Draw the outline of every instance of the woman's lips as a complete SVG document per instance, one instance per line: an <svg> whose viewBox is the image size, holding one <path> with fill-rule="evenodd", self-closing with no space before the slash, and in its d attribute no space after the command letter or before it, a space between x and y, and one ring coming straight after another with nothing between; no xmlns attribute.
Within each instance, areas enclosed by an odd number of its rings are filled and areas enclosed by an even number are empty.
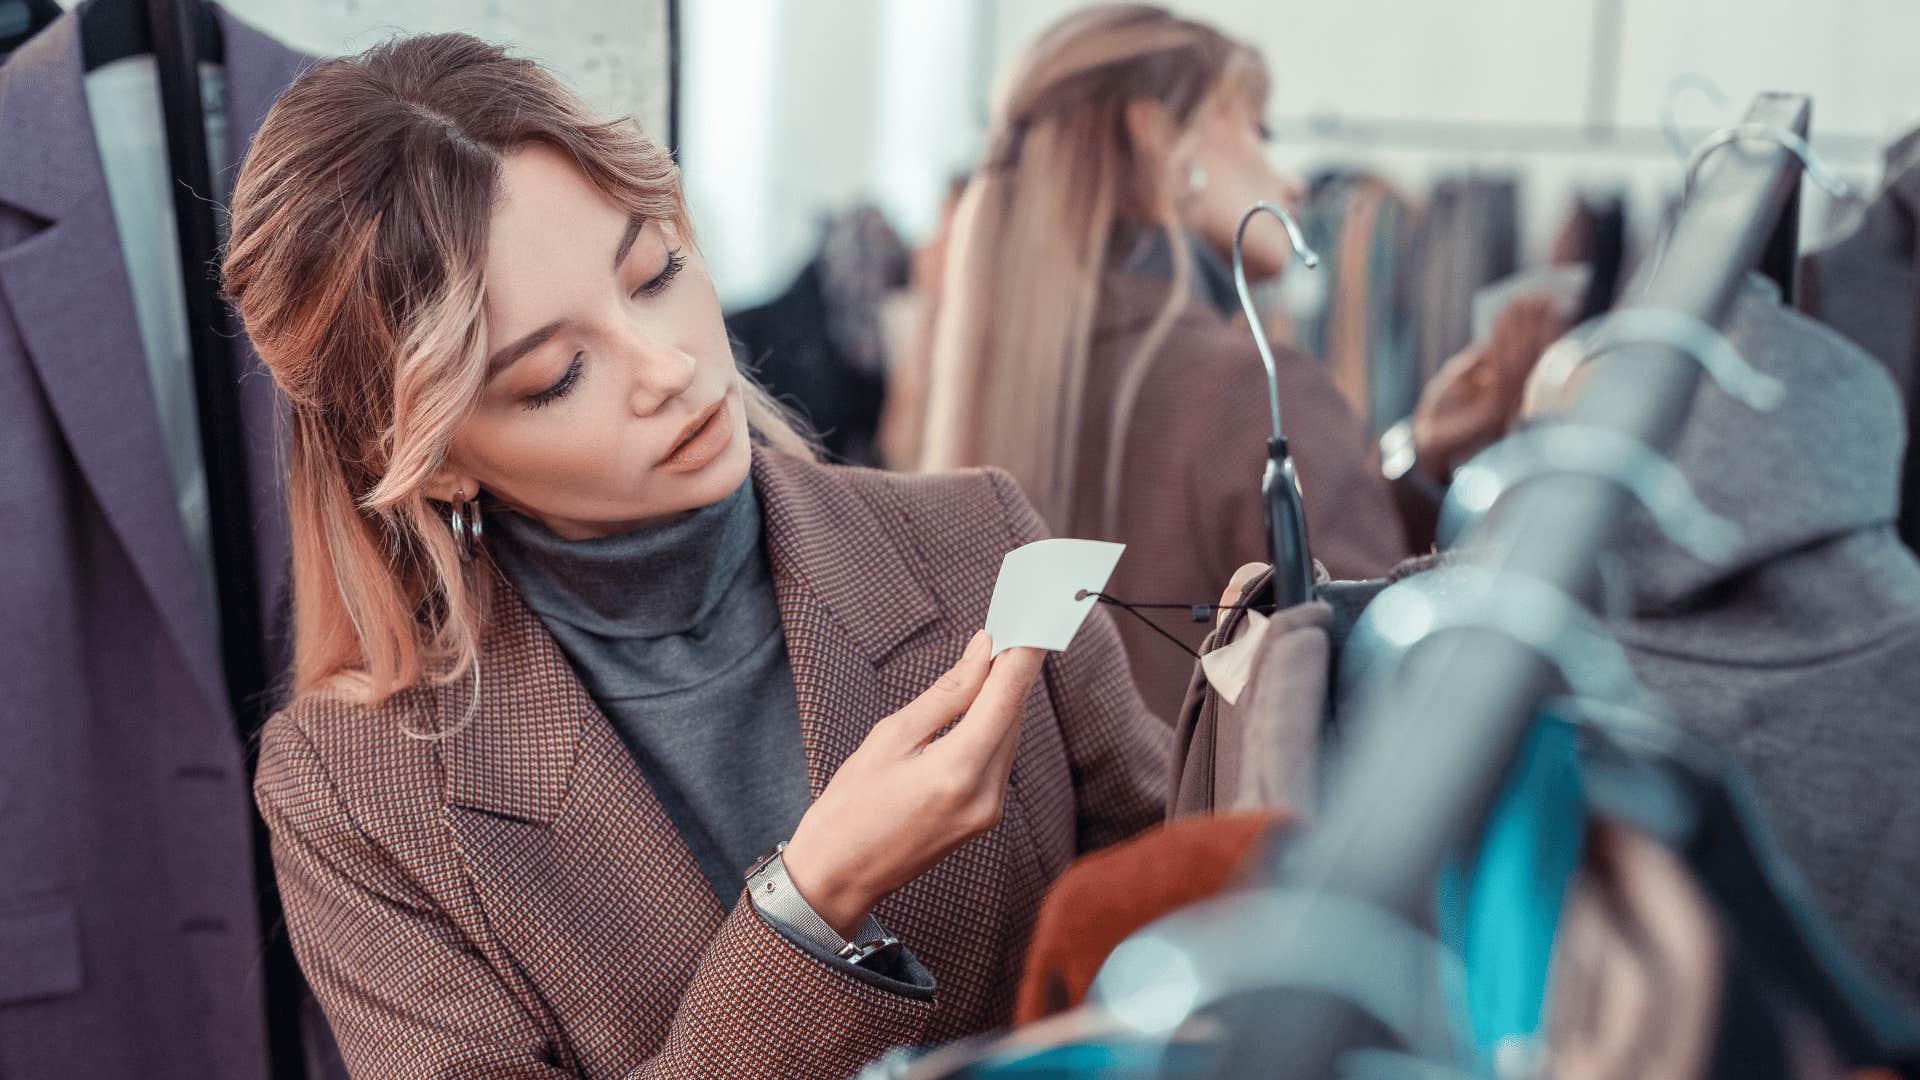
<svg viewBox="0 0 1920 1080"><path fill-rule="evenodd" d="M730 443L732 434L731 411L728 407L730 395L720 399L691 424L670 453L661 461L659 468L672 472L692 472L704 467L720 455Z"/></svg>

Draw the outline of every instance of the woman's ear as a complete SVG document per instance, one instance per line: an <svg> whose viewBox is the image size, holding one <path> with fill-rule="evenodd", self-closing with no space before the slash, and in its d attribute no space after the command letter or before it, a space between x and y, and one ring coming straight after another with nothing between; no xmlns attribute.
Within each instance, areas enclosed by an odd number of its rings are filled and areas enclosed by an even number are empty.
<svg viewBox="0 0 1920 1080"><path fill-rule="evenodd" d="M443 464L422 489L429 499L451 503L457 499L468 500L478 497L480 492L478 480L449 462Z"/></svg>
<svg viewBox="0 0 1920 1080"><path fill-rule="evenodd" d="M1150 98L1141 97L1128 101L1125 107L1124 120L1130 142L1136 147L1158 160L1166 161L1173 148L1174 139L1172 118L1163 104Z"/></svg>

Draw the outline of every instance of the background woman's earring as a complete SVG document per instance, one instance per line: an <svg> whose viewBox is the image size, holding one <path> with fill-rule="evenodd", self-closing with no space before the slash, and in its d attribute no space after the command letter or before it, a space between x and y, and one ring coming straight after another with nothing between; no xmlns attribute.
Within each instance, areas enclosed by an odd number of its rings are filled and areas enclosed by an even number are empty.
<svg viewBox="0 0 1920 1080"><path fill-rule="evenodd" d="M1208 175L1204 167L1197 163L1189 164L1187 172L1188 195L1197 195L1206 189L1209 179Z"/></svg>
<svg viewBox="0 0 1920 1080"><path fill-rule="evenodd" d="M463 490L457 492L450 504L449 523L456 549L462 562L472 562L483 534L483 523L477 497L472 500L466 500Z"/></svg>

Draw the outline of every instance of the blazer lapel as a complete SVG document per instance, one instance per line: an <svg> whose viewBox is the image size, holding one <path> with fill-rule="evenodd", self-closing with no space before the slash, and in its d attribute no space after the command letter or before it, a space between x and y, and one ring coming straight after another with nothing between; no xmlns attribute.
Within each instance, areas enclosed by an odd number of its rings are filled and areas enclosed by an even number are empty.
<svg viewBox="0 0 1920 1080"><path fill-rule="evenodd" d="M478 682L462 678L434 692L430 712L446 736L441 744L449 818L487 920L515 958L502 972L526 994L559 995L552 1007L574 1013L608 1007L610 999L635 1007L634 1017L661 1024L672 1012L672 998L650 999L681 983L725 912L660 801L545 629L505 579L496 575ZM623 943L596 947L592 926L578 932L583 911L599 926L647 927L662 909L677 913L640 952ZM564 1033L549 1030L549 1037L564 1045Z"/></svg>
<svg viewBox="0 0 1920 1080"><path fill-rule="evenodd" d="M880 670L902 647L940 620L944 611L883 525L881 511L829 476L825 467L755 447L753 473L762 504L765 538L793 676L812 793L816 797L877 721L904 703L902 688Z"/></svg>
<svg viewBox="0 0 1920 1080"><path fill-rule="evenodd" d="M207 606L178 512L128 281L84 95L77 18L69 12L14 56L0 91L0 200L51 224L0 253L0 289L76 462L211 706L225 712L224 682L219 672L214 612Z"/></svg>
<svg viewBox="0 0 1920 1080"><path fill-rule="evenodd" d="M0 201L50 223L48 227L0 253L0 287L79 467L211 705L224 711L225 691L218 658L216 615L207 605L177 509L133 301L85 96L77 18L69 12L14 57L1 99ZM263 625L271 626L284 576L287 536L276 434L281 403L269 376L243 335L236 344L259 564ZM224 32L229 136L223 150L229 186L247 146L272 103L309 60L216 8Z"/></svg>

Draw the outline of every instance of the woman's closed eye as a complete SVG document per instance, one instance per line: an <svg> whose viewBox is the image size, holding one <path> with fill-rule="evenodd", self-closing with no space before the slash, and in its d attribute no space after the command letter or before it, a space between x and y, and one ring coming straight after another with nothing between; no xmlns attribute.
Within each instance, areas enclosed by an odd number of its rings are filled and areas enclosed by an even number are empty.
<svg viewBox="0 0 1920 1080"><path fill-rule="evenodd" d="M636 289L633 294L635 298L655 296L665 291L674 279L684 267L686 259L679 249L669 251L666 264L659 273Z"/></svg>
<svg viewBox="0 0 1920 1080"><path fill-rule="evenodd" d="M569 394L580 378L584 369L585 352L575 354L566 370L552 385L526 398L523 403L526 409L537 409L553 403ZM661 271L635 289L632 295L636 298L656 296L665 291L685 266L687 260L679 249L668 251L667 260Z"/></svg>
<svg viewBox="0 0 1920 1080"><path fill-rule="evenodd" d="M568 367L562 375L554 384L525 400L524 406L529 409L536 409L552 403L567 395L579 380L584 366L584 353L576 353Z"/></svg>

